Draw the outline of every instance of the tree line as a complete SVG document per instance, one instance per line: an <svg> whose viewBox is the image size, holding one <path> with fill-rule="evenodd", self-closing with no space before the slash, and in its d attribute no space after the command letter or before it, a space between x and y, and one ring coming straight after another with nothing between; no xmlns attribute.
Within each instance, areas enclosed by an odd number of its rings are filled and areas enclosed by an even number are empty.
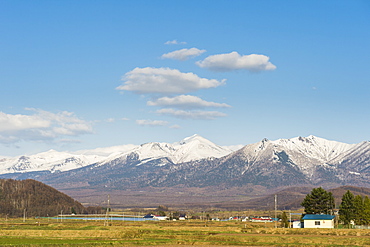
<svg viewBox="0 0 370 247"><path fill-rule="evenodd" d="M364 196L358 195L354 196L351 191L347 190L347 191L342 197L338 212L339 220L342 224L347 225L351 224L352 222L357 225L370 225L370 200L368 196L362 197ZM307 194L301 204L304 208L306 214L328 214L333 215L336 211L336 207L333 194L320 187L312 190L310 194Z"/></svg>

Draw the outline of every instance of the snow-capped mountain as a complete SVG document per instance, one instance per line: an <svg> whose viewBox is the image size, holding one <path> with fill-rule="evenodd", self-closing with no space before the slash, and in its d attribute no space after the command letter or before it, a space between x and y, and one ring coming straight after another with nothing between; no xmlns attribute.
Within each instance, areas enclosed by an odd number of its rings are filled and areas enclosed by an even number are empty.
<svg viewBox="0 0 370 247"><path fill-rule="evenodd" d="M182 163L211 157L218 158L222 157L236 150L234 150L229 147L221 147L198 135L193 135L193 136L186 138L179 142L174 144L176 150L173 161L175 163ZM239 146L240 149L243 146Z"/></svg>
<svg viewBox="0 0 370 247"><path fill-rule="evenodd" d="M66 171L78 168L100 161L105 158L104 156L94 155L75 155L70 153L64 152L58 152L54 150L49 150L49 151L40 153L33 155L27 156L11 157L7 157L0 160L0 174L15 173L22 173L40 171L44 171L46 170L51 172L58 171Z"/></svg>
<svg viewBox="0 0 370 247"><path fill-rule="evenodd" d="M149 162L156 161L156 166L163 166L167 164L177 164L207 158L218 158L229 154L234 151L226 147L221 147L202 137L196 134L173 144L166 143L152 142L143 144L132 149L118 154L112 155L109 158L97 163L95 166L101 166L126 163L128 158L131 162L133 158L140 162L134 165L138 166Z"/></svg>
<svg viewBox="0 0 370 247"><path fill-rule="evenodd" d="M221 147L198 135L194 135L174 144L153 142L140 145L130 145L132 144L104 148L100 148L89 150L83 150L71 153L67 152L58 152L53 150L28 156L12 157L0 157L0 174L36 172L39 171L62 172L72 170L94 164L103 165L111 162L115 160L121 160L128 156L136 155L138 160L145 162L161 158L166 158L175 164L183 162L211 157L219 158L232 152L232 149Z"/></svg>
<svg viewBox="0 0 370 247"><path fill-rule="evenodd" d="M143 144L123 154L117 156L128 155L134 153L138 155L138 159L142 160L164 158L164 157L168 158L172 162L176 164L211 157L218 158L226 155L232 152L233 150L223 147L219 146L204 138L198 135L194 135L172 144L155 142Z"/></svg>
<svg viewBox="0 0 370 247"><path fill-rule="evenodd" d="M355 145L350 149L343 153L339 155L335 158L330 161L331 164L335 164L338 170L338 177L342 180L349 184L358 184L365 187L368 182L369 184L370 174L370 142L366 141Z"/></svg>
<svg viewBox="0 0 370 247"><path fill-rule="evenodd" d="M298 137L290 139L280 139L276 141L272 141L271 143L285 150L290 150L308 157L319 160L323 162L326 162L334 158L348 150L357 144L347 144L334 141L331 141L321 138L310 135L311 136L305 137Z"/></svg>
<svg viewBox="0 0 370 247"><path fill-rule="evenodd" d="M315 136L301 137L272 141L265 139L259 142L247 145L235 151L228 148L219 146L198 135L194 135L175 143L167 143L153 142L140 145L127 145L100 149L79 151L72 154L51 151L28 157L24 156L13 159L7 157L0 159L0 167L1 177L16 178L34 178L58 188L58 186L75 188L81 184L90 188L108 188L121 189L145 187L169 187L174 186L197 187L222 186L227 188L245 186L262 186L268 188L276 188L280 186L315 185L323 186L352 185L370 187L370 143L348 144L323 139Z"/></svg>
<svg viewBox="0 0 370 247"><path fill-rule="evenodd" d="M190 186L194 186L199 185L204 186L223 185L228 186L259 185L270 187L289 186L303 184L315 185L346 184L358 184L370 186L370 181L366 182L370 174L370 147L369 142L357 144L347 144L327 140L313 136L307 137L298 137L290 139L283 139L272 141L265 139L257 143L247 145L241 149L219 159L211 161L206 160L184 163L179 166L165 177L151 182L157 186L172 186L180 184L186 184Z"/></svg>

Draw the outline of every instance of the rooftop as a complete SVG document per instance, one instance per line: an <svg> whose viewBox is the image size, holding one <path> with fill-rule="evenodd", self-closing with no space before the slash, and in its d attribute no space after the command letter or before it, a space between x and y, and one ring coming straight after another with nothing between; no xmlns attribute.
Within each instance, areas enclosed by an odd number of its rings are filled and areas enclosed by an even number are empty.
<svg viewBox="0 0 370 247"><path fill-rule="evenodd" d="M319 214L321 215L315 214L306 214L303 218L303 220L330 220L334 219L335 216L331 215L327 215Z"/></svg>

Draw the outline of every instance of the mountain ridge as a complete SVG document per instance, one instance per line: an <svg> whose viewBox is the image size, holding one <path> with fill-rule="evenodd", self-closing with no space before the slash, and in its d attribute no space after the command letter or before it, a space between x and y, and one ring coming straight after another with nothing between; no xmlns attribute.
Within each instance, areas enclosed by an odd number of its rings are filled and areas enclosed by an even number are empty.
<svg viewBox="0 0 370 247"><path fill-rule="evenodd" d="M20 171L0 175L0 177L18 179L32 178L43 182L56 188L61 188L70 190L85 189L99 191L125 190L140 191L146 188L157 191L166 191L168 187L178 191L205 190L209 190L211 194L217 191L226 191L232 188L247 188L246 192L255 188L259 191L273 190L295 186L320 186L331 188L347 185L370 187L370 143L346 144L313 136L284 139L279 139L275 141L264 139L259 142L246 145L235 151L229 150L217 145L198 135L194 135L172 144L155 142L146 143L121 152L115 152L109 155L105 150L105 159L69 170L57 169L58 164L54 164L55 170L33 170L29 172ZM60 167L66 166L64 161ZM25 159L24 165L28 164Z"/></svg>
<svg viewBox="0 0 370 247"><path fill-rule="evenodd" d="M105 148L99 148L88 150L84 150L72 152L59 152L51 149L51 150L27 156L23 155L14 157L10 157L0 156L0 174L5 174L23 172L29 172L48 171L52 172L59 171L63 172L66 171L76 169L100 162L108 162L122 156L132 155L132 153L136 153L141 160L169 157L173 163L178 163L215 156L220 157L234 151L227 147L221 147L200 136L195 134L180 141L172 144L168 143L154 142L145 143L140 145L135 145L131 144L116 146ZM209 150L206 149L208 146Z"/></svg>

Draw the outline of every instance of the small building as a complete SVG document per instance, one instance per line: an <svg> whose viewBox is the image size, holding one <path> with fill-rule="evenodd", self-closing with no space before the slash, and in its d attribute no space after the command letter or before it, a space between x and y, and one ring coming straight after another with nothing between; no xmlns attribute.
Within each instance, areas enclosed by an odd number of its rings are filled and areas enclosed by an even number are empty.
<svg viewBox="0 0 370 247"><path fill-rule="evenodd" d="M230 219L228 220L239 220L240 218L240 216L233 216L228 218Z"/></svg>
<svg viewBox="0 0 370 247"><path fill-rule="evenodd" d="M164 220L168 220L168 217L167 216L163 216L151 214L146 214L148 215L143 216L143 218L148 219Z"/></svg>
<svg viewBox="0 0 370 247"><path fill-rule="evenodd" d="M246 217L242 217L242 222L246 222L250 219L249 218L247 215Z"/></svg>
<svg viewBox="0 0 370 247"><path fill-rule="evenodd" d="M154 219L161 220L166 220L170 219L166 216L155 215L154 218Z"/></svg>
<svg viewBox="0 0 370 247"><path fill-rule="evenodd" d="M269 216L261 216L259 217L253 217L249 220L252 222L262 222L266 223L268 222L272 222L275 220L273 219Z"/></svg>
<svg viewBox="0 0 370 247"><path fill-rule="evenodd" d="M303 218L304 224L304 228L334 228L334 220L335 216L331 215L322 215L310 214L306 214Z"/></svg>
<svg viewBox="0 0 370 247"><path fill-rule="evenodd" d="M301 223L299 220L294 220L292 223L292 228L304 228L302 226L304 225L302 224Z"/></svg>
<svg viewBox="0 0 370 247"><path fill-rule="evenodd" d="M186 220L188 218L186 214L180 214L179 216L179 220Z"/></svg>
<svg viewBox="0 0 370 247"><path fill-rule="evenodd" d="M151 214L148 214L146 215L142 217L148 219L150 218L154 218L155 215Z"/></svg>

